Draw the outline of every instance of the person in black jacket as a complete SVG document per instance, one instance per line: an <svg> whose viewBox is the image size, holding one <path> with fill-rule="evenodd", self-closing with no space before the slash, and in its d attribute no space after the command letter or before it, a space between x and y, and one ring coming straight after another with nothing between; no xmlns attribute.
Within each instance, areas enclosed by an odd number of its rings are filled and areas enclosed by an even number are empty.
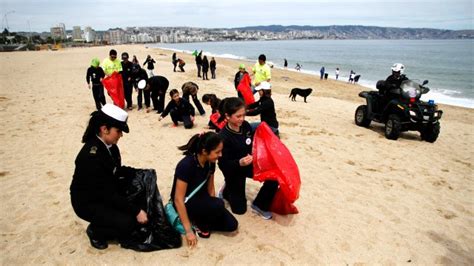
<svg viewBox="0 0 474 266"><path fill-rule="evenodd" d="M195 113L194 107L185 99L179 97L179 93L176 89L170 90L170 96L172 99L167 105L165 109L159 117L159 121L165 118L169 113L173 122L174 126L178 126L178 122L183 122L186 129L191 129L193 126L193 124Z"/></svg>
<svg viewBox="0 0 474 266"><path fill-rule="evenodd" d="M203 60L202 61L202 70L203 74L202 76L203 80L209 80L208 78L209 64L209 60L208 62L207 56L204 56Z"/></svg>
<svg viewBox="0 0 474 266"><path fill-rule="evenodd" d="M210 66L211 76L212 79L216 79L216 62L214 57L213 56L210 62Z"/></svg>
<svg viewBox="0 0 474 266"><path fill-rule="evenodd" d="M196 56L195 60L197 68L197 77L201 77L201 73L202 61L203 63L202 58L202 51L200 51L200 53Z"/></svg>
<svg viewBox="0 0 474 266"><path fill-rule="evenodd" d="M216 197L214 182L214 175L216 162L221 155L223 146L221 137L211 131L203 134L197 134L192 137L186 145L179 147L185 156L176 167L171 193L171 198L181 220L186 233L184 233L189 246L195 246L197 242L192 226L193 223L197 234L202 238L210 238L211 230L232 232L236 230L238 226L238 222L234 217L225 207L223 200ZM190 198L190 195L195 189L199 190ZM189 198L186 203L186 198Z"/></svg>
<svg viewBox="0 0 474 266"><path fill-rule="evenodd" d="M234 80L234 84L236 91L238 87L238 86L245 75L249 75L249 73L247 72L244 64L240 64L239 66L239 70L235 75ZM237 94L239 98L243 99L243 98L242 94L238 91L237 90ZM250 79L249 78L249 82L248 86L251 87Z"/></svg>
<svg viewBox="0 0 474 266"><path fill-rule="evenodd" d="M201 116L205 114L205 111L201 104L197 95L199 88L199 87L196 83L192 82L185 82L181 87L183 95L183 98L189 101L189 97L190 95L193 101Z"/></svg>
<svg viewBox="0 0 474 266"><path fill-rule="evenodd" d="M154 76L153 69L154 71L154 64L157 62L149 55L148 55L144 63L143 64L143 65L147 64L148 76L149 78Z"/></svg>
<svg viewBox="0 0 474 266"><path fill-rule="evenodd" d="M148 222L148 215L141 207L130 203L120 191L120 184L121 180L134 177L136 169L122 166L120 153L117 143L122 136L122 132L130 132L127 123L128 114L120 108L111 104L106 104L100 110L92 113L88 126L82 138L84 145L77 156L75 162L75 169L70 189L72 207L77 215L90 223L86 231L92 246L98 249L104 249L108 247L107 240L118 239L123 247L127 247L126 243L130 238L135 227Z"/></svg>
<svg viewBox="0 0 474 266"><path fill-rule="evenodd" d="M176 53L173 53L172 58L172 63L174 67L173 70L173 72L176 72L176 67L178 63L177 57Z"/></svg>
<svg viewBox="0 0 474 266"><path fill-rule="evenodd" d="M247 106L247 110L246 115L251 116L255 116L260 114L261 118L261 122L266 122L277 136L279 135L279 129L278 131L279 124L277 120L276 115L274 103L271 97L271 87L270 83L266 82L262 82L262 83L254 89L259 92L260 98L258 101ZM251 123L252 129L255 130L260 123Z"/></svg>
<svg viewBox="0 0 474 266"><path fill-rule="evenodd" d="M219 193L221 197L227 200L230 204L232 212L236 214L244 214L247 209L247 205L245 191L246 178L253 178L253 155L252 157L253 132L249 123L245 119L245 104L240 98L232 97L223 100L222 114L227 120L227 125L218 133L224 139L224 147L222 152L222 156L219 160L218 164L225 178L225 184ZM272 219L272 214L269 210L274 197L278 189L278 182L274 181L265 181L259 192L251 205L252 210L265 219Z"/></svg>
<svg viewBox="0 0 474 266"><path fill-rule="evenodd" d="M94 58L91 62L91 66L87 70L86 79L89 89L92 89L94 99L97 110L100 110L102 105L106 104L104 93L104 88L102 83L102 79L106 76L103 70L100 66L100 62L98 58Z"/></svg>
<svg viewBox="0 0 474 266"><path fill-rule="evenodd" d="M144 89L151 91L151 99L153 103L154 110L159 114L163 112L166 92L169 86L169 82L167 78L163 76L154 76L150 78L149 78L147 83L147 87Z"/></svg>
<svg viewBox="0 0 474 266"><path fill-rule="evenodd" d="M145 90L146 86L145 88L139 88L138 83L143 79L146 83L148 79L148 78L147 74L145 70L141 68L139 64L134 64L132 68L132 81L136 91L138 93L137 98L138 110L141 110L143 106L142 105L142 100L144 97L144 100L147 112L149 112L150 104L150 90Z"/></svg>
<svg viewBox="0 0 474 266"><path fill-rule="evenodd" d="M129 57L128 53L124 52L121 56L122 60L121 64L122 66L122 72L121 70L123 84L124 92L124 97L126 101L128 110L132 110L133 109L133 105L132 96L133 90L132 73L133 63L129 61Z"/></svg>

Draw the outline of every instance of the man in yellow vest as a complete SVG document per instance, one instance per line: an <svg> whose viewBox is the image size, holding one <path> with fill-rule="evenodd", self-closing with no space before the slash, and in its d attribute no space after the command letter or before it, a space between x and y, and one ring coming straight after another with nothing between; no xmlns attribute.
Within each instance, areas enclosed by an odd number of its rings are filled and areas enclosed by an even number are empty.
<svg viewBox="0 0 474 266"><path fill-rule="evenodd" d="M271 71L270 67L266 64L266 56L262 53L258 58L258 62L256 63L252 69L253 75L254 73L253 84L255 86L259 86L262 81L270 82L271 80Z"/></svg>
<svg viewBox="0 0 474 266"><path fill-rule="evenodd" d="M117 51L113 49L109 51L109 57L103 60L102 64L101 66L104 71L106 76L108 76L112 75L112 73L116 72L118 73L122 71L122 66L120 60L117 60Z"/></svg>

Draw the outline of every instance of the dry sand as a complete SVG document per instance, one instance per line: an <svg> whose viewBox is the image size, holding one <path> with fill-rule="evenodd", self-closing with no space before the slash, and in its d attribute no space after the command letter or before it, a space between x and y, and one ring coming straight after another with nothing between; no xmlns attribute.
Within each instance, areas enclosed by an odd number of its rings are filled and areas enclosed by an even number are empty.
<svg viewBox="0 0 474 266"><path fill-rule="evenodd" d="M0 88L0 188L1 215L0 226L0 261L2 265L23 264L201 264L378 264L474 264L473 174L474 110L442 105L445 114L441 122L441 135L435 144L420 141L419 133L404 133L398 141L385 140L382 125L373 124L369 129L357 127L353 122L354 110L364 101L356 96L362 87L334 81L320 81L318 77L277 69L273 71L274 98L283 142L287 145L299 166L302 182L300 197L296 204L301 213L288 216L275 215L273 220L265 221L250 212L237 217L240 225L238 234L232 236L216 233L209 239L201 239L194 250L184 246L180 249L160 251L145 254L123 249L113 243L105 252L91 248L85 233L86 223L75 215L70 204L69 187L74 169L74 159L82 145L80 141L90 113L94 110L93 98L85 83L85 73L92 57L106 58L110 47L97 47L35 52L1 53ZM158 174L158 185L164 199L169 197L175 165L182 157L175 146L185 143L193 133L202 132L208 117L198 117L195 129L171 128L170 118L158 122L158 114L134 110L130 112L129 124L131 131L120 140L123 164L139 168L155 168ZM137 46L115 46L119 53L126 51L143 61L148 53L158 61L155 72L170 79L170 88L178 88L186 81L196 81L201 88L199 94L215 93L222 97L234 95L233 78L240 62L218 58L217 80L204 81L195 78L196 68L192 56L179 54L187 60L186 73L172 73L171 52ZM315 90L306 103L289 101L288 94L292 87L311 87ZM253 199L260 186L256 181L247 180L247 199ZM216 183L217 190L223 182L222 174L217 170Z"/></svg>

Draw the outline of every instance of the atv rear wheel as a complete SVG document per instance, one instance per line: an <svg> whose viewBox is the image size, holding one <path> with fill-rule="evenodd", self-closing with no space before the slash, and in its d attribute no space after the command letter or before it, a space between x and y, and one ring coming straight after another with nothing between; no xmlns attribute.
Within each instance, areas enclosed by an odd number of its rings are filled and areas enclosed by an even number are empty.
<svg viewBox="0 0 474 266"><path fill-rule="evenodd" d="M364 127L369 127L371 120L368 118L367 107L366 105L361 105L356 109L355 116L355 121L356 125Z"/></svg>
<svg viewBox="0 0 474 266"><path fill-rule="evenodd" d="M440 124L438 121L437 123L431 124L426 126L421 132L421 139L431 143L434 143L437 139L439 135L440 131Z"/></svg>
<svg viewBox="0 0 474 266"><path fill-rule="evenodd" d="M385 125L385 137L388 138L386 139L397 140L401 132L401 121L398 115L393 114L389 116L387 121Z"/></svg>

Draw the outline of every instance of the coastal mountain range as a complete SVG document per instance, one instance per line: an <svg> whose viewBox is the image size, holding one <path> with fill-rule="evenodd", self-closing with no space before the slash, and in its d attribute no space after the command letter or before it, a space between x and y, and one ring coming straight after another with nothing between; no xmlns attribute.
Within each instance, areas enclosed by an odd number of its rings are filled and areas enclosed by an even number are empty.
<svg viewBox="0 0 474 266"><path fill-rule="evenodd" d="M423 28L407 28L385 27L372 26L350 25L315 26L304 26L292 25L288 26L276 25L269 25L267 26L253 26L237 28L232 28L232 30L247 31L266 31L276 33L283 33L293 31L309 31L313 33L318 33L316 37L311 37L311 39L396 39L474 39L474 30L454 30Z"/></svg>

